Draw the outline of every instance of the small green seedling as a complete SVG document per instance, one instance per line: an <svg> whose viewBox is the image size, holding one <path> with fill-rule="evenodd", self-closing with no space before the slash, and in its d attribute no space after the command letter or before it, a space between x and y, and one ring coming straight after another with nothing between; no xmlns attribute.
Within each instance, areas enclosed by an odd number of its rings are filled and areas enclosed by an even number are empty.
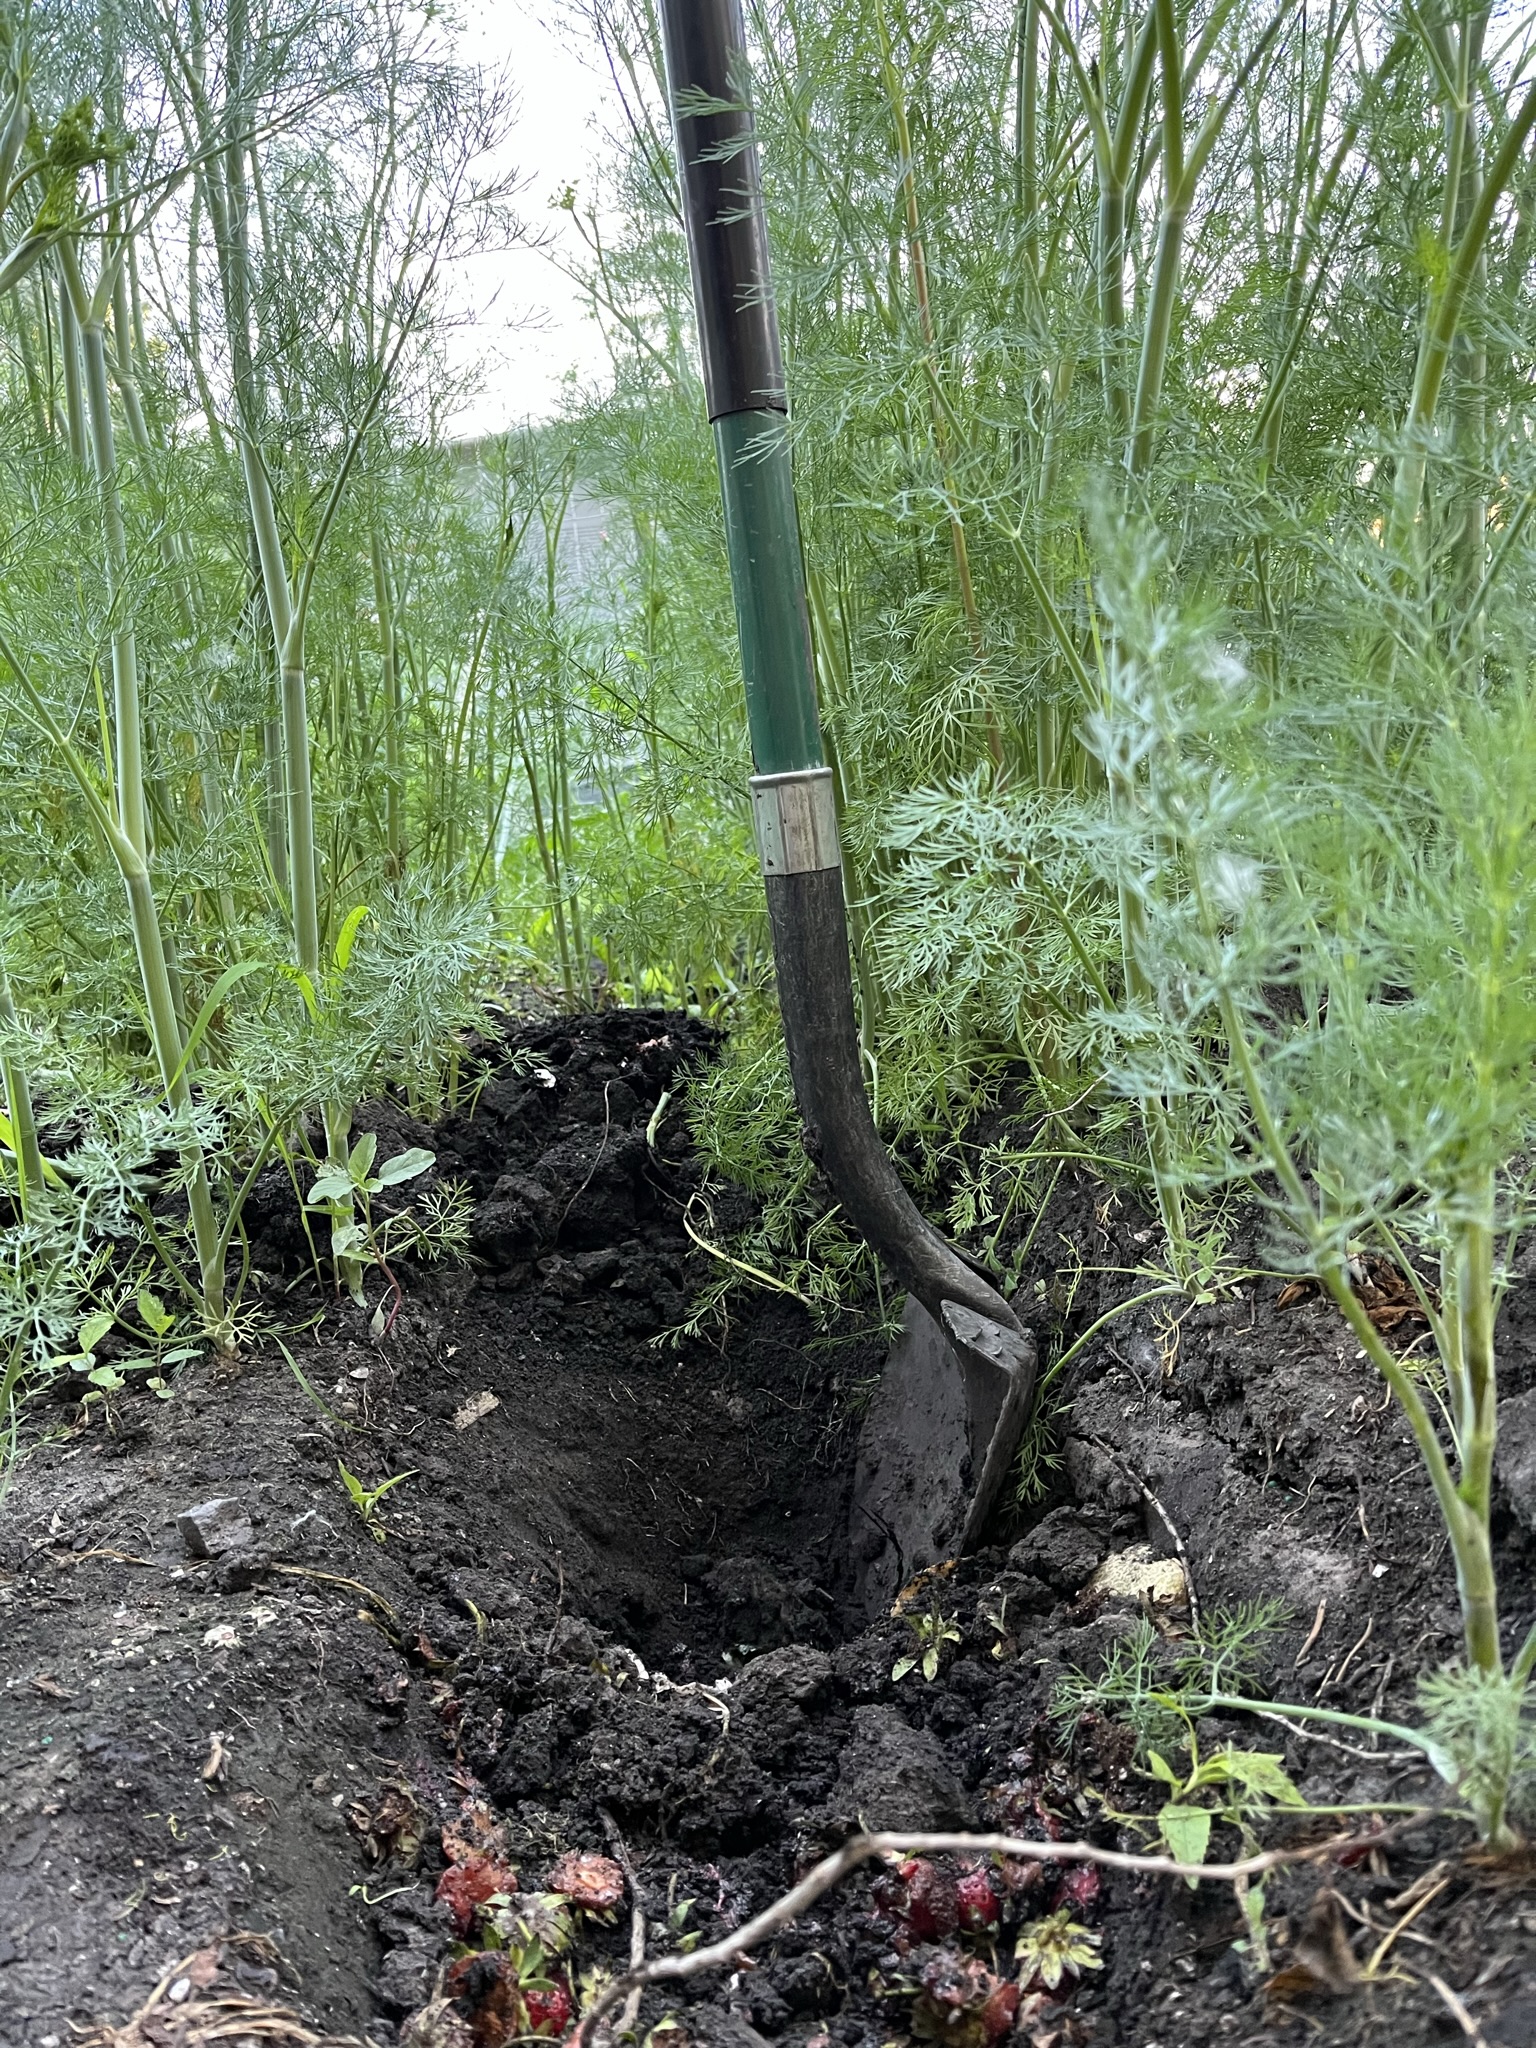
<svg viewBox="0 0 1536 2048"><path fill-rule="evenodd" d="M135 1301L141 1328L126 1321L123 1314L106 1308L91 1313L78 1326L75 1351L58 1355L51 1361L53 1367L83 1375L89 1389L84 1399L88 1402L122 1390L129 1372L148 1369L147 1385L161 1400L170 1398L170 1389L163 1375L163 1367L197 1357L200 1347L194 1344L166 1345L177 1320L151 1290L139 1289ZM149 1348L132 1348L110 1362L96 1356L109 1333L121 1324L136 1346L144 1346L147 1338Z"/></svg>
<svg viewBox="0 0 1536 2048"><path fill-rule="evenodd" d="M1018 1937L1014 1954L1023 1966L1020 1982L1026 1986L1037 1980L1049 1991L1055 1993L1066 1978L1077 1979L1083 1971L1102 1968L1102 1960L1097 1952L1102 1936L1071 1918L1069 1908L1063 1908L1024 1927Z"/></svg>
<svg viewBox="0 0 1536 2048"><path fill-rule="evenodd" d="M667 1924L674 1949L679 1953L688 1954L697 1946L702 1937L702 1929L689 1929L686 1924L697 1901L694 1897L676 1897L678 1874L674 1873L669 1881L667 1899Z"/></svg>
<svg viewBox="0 0 1536 2048"><path fill-rule="evenodd" d="M371 1490L365 1488L360 1480L338 1459L338 1470L349 1497L374 1539L382 1544L386 1539L386 1530L377 1512L379 1500L408 1477L417 1476L414 1470L395 1475Z"/></svg>
<svg viewBox="0 0 1536 2048"><path fill-rule="evenodd" d="M898 1659L892 1670L892 1681L898 1682L914 1670L920 1668L925 1681L932 1683L938 1674L944 1644L961 1640L955 1616L943 1616L936 1603L923 1614L908 1614L903 1617L914 1633L914 1647L910 1653Z"/></svg>
<svg viewBox="0 0 1536 2048"><path fill-rule="evenodd" d="M1191 1767L1183 1778L1157 1749L1147 1750L1151 1776L1168 1788L1169 1796L1157 1815L1159 1834L1171 1857L1187 1864L1204 1863L1214 1822L1219 1818L1237 1827L1247 1849L1256 1846L1255 1820L1276 1807L1303 1807L1304 1799L1281 1765L1279 1754L1244 1750L1229 1744L1203 1760L1199 1754L1197 1737L1191 1725L1185 1738ZM1192 1889L1199 1880L1186 1879Z"/></svg>
<svg viewBox="0 0 1536 2048"><path fill-rule="evenodd" d="M435 1154L420 1147L408 1148L374 1167L378 1141L376 1133L367 1132L356 1141L344 1162L330 1162L319 1171L307 1197L308 1206L325 1210L332 1219L330 1247L339 1275L348 1277L352 1293L360 1299L362 1261L369 1261L380 1269L389 1281L395 1302L388 1319L378 1313L374 1335L382 1335L392 1323L399 1304L399 1285L389 1267L389 1251L373 1223L371 1199L383 1189L416 1178L435 1164Z"/></svg>
<svg viewBox="0 0 1536 2048"><path fill-rule="evenodd" d="M422 1148L410 1148L382 1162L374 1171L378 1139L371 1131L356 1140L344 1164L329 1164L319 1172L306 1200L311 1206L322 1207L357 1199L363 1211L363 1220L346 1225L333 1239L333 1250L340 1255L356 1255L369 1249L371 1236L370 1199L383 1189L417 1177L434 1165L435 1155Z"/></svg>

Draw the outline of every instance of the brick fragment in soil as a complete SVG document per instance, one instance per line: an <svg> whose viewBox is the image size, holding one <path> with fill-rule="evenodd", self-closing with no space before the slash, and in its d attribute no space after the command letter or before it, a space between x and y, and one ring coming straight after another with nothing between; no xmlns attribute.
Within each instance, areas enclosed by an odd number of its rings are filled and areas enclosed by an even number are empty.
<svg viewBox="0 0 1536 2048"><path fill-rule="evenodd" d="M390 2040L453 1953L440 1832L476 1802L524 1896L538 1893L568 1850L608 1854L616 1824L645 1894L653 1948L726 1932L856 1824L979 1825L1124 1842L1103 1807L1153 1809L1123 1729L1097 1723L1066 1751L1045 1714L1058 1675L1097 1667L1137 1619L1105 1561L1172 1551L1143 1483L1177 1525L1205 1607L1276 1595L1291 1607L1260 1675L1280 1695L1411 1718L1415 1676L1456 1649L1455 1589L1410 1443L1330 1310L1264 1280L1160 1327L1141 1309L1114 1322L1069 1368L1052 1491L934 1589L957 1634L934 1681L891 1673L914 1639L905 1621L851 1624L843 1547L855 1407L881 1356L872 1343L826 1347L783 1296L743 1298L723 1339L655 1345L705 1277L680 1215L698 1176L675 1105L646 1142L656 1104L710 1048L687 1019L612 1012L528 1029L467 1115L426 1130L389 1101L359 1113L387 1153L420 1142L473 1199L476 1267L409 1271L399 1325L376 1345L363 1312L334 1304L294 1357L331 1421L275 1352L185 1373L170 1404L124 1399L112 1421L42 1442L18 1470L0 1527L0 1601L9 1655L0 1706L0 2045L21 2048L133 2010L169 1963L237 1928L271 1940L226 1949L227 1982L299 2009L316 2029ZM1279 2006L1255 1991L1229 1891L1108 1875L1096 1889L1049 1866L979 1930L911 1944L862 1874L730 1979L706 1976L645 2001L644 2027L673 2012L696 2042L883 2043L909 2031L917 1980L947 1983L966 1956L1009 1973L1015 1929L1063 1905L1100 1943L1073 1996L1023 2010L1020 2040L1166 2047L1270 2039L1420 2048L1455 2036L1429 1970L1460 1995L1491 2048L1534 2038L1536 1923L1521 1874L1465 1861L1466 1831L1439 1820L1342 1869L1278 1874L1268 1890L1277 1966L1303 1950L1320 1889L1337 1889L1354 1953L1374 1948L1416 1879L1444 1859L1434 1899L1400 1941L1402 1980ZM1044 1352L1137 1289L1148 1219L1063 1181L1038 1227L1026 1280ZM1311 1800L1346 1804L1432 1795L1416 1771L1234 1721L1201 1734L1279 1751ZM291 1321L305 1252L285 1185L272 1175L251 1210L255 1266ZM1528 1624L1536 1543L1523 1525L1519 1457L1507 1462L1498 1538L1512 1635ZM1531 1311L1517 1286L1500 1327L1505 1398L1536 1400ZM618 1966L629 1939L626 1912L581 1922L575 1962ZM369 1488L411 1471L378 1505L388 1540L376 1542L344 1495L338 1458ZM1061 1325L1063 1242L1090 1269ZM498 2048L484 2003L475 2048Z"/></svg>

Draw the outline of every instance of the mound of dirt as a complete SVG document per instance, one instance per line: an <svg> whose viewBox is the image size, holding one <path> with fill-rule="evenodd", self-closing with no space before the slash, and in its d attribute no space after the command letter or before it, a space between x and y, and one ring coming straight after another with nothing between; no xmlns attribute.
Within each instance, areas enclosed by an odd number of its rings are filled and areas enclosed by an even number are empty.
<svg viewBox="0 0 1536 2048"><path fill-rule="evenodd" d="M765 1292L738 1303L723 1335L670 1339L712 1263L682 1222L697 1180L678 1105L710 1035L682 1017L615 1012L522 1031L466 1113L425 1130L391 1102L358 1117L388 1153L421 1143L472 1204L473 1265L405 1271L403 1307L379 1279L362 1309L317 1294L285 1182L264 1185L251 1212L262 1319L285 1340L251 1347L236 1369L190 1368L164 1406L136 1396L87 1425L65 1408L15 1474L0 1540L8 1674L0 1705L0 2044L50 2048L163 1992L143 2039L168 2039L173 1994L290 2007L320 2031L489 2048L526 2029L557 2033L583 1977L624 1966L638 1901L652 1954L715 1940L773 1901L814 1858L858 1827L995 1827L1034 1839L1144 1848L1163 1790L1144 1775L1123 1722L1090 1715L1073 1738L1049 1709L1063 1673L1092 1671L1150 1615L1159 1659L1175 1659L1197 1616L1248 1598L1282 1602L1253 1683L1350 1711L1412 1719L1415 1678L1457 1647L1451 1571L1407 1434L1326 1304L1262 1277L1202 1305L1146 1303L1110 1321L1057 1378L1052 1487L984 1550L868 1626L851 1613L845 1537L857 1403L880 1366L873 1342L820 1340L794 1301ZM1230 1889L1045 1862L978 1875L957 1863L858 1873L748 1961L646 1995L637 2022L661 2043L871 2047L904 2037L1167 2048L1268 2038L1413 2047L1479 2028L1488 2048L1536 2038L1536 1931L1523 1866L1469 1859L1464 1825L1393 1811L1439 1795L1413 1760L1248 1719L1199 1729L1204 1754L1230 1739L1279 1754L1311 1804L1367 1811L1275 1821L1265 1839L1303 1841L1382 1818L1374 1847L1270 1876L1264 1969ZM1144 1287L1147 1220L1097 1187L1060 1185L1035 1229L1023 1293L1047 1359ZM1536 1544L1511 1510L1499 1528L1511 1632L1529 1623ZM626 1863L623 1905L570 1908L571 1851ZM1527 1297L1513 1291L1500 1330L1509 1397L1536 1391ZM515 1973L533 1928L544 1974ZM375 1502L364 1519L338 1468Z"/></svg>

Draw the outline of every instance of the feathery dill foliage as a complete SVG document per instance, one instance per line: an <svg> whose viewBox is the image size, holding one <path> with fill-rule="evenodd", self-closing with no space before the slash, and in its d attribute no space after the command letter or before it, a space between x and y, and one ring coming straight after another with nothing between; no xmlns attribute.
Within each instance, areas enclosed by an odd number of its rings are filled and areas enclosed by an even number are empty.
<svg viewBox="0 0 1536 2048"><path fill-rule="evenodd" d="M499 160L510 111L505 87L460 66L434 13L363 0L128 0L128 5L0 6L0 740L8 800L0 810L0 1427L14 1436L19 1392L69 1368L83 1391L110 1392L125 1344L162 1361L164 1332L137 1299L173 1301L177 1340L232 1348L251 1325L240 1209L262 1165L280 1158L298 1186L345 1162L353 1104L387 1082L428 1113L466 1086L459 1035L523 941L514 873L525 837L548 857L536 911L571 922L579 886L573 790L614 725L600 686L608 651L560 627L548 575L568 455L558 435L455 448L441 425L458 392L444 360L440 278L448 260L521 235ZM339 1282L361 1286L349 1197L327 1207ZM590 970L577 949L569 985L584 991Z"/></svg>
<svg viewBox="0 0 1536 2048"><path fill-rule="evenodd" d="M748 0L755 94L786 350L821 706L843 810L863 1037L888 1124L928 1142L952 1127L1005 1058L1029 1063L1045 1106L1072 1110L1085 1146L1115 1139L1156 1189L1176 1272L1199 1267L1186 1193L1209 1148L1200 1111L1149 1078L1128 1126L1100 1083L1122 1029L1154 1037L1141 886L1098 845L1142 815L1145 763L1092 737L1114 710L1120 659L1097 593L1089 500L1119 495L1164 536L1167 584L1214 608L1267 688L1305 676L1323 745L1373 677L1384 696L1415 686L1390 652L1399 637L1429 634L1458 689L1476 697L1496 674L1495 621L1529 613L1531 254L1536 211L1529 17L1514 7L1444 16L1339 5L904 4L904 0ZM746 773L699 388L687 339L687 274L654 19L646 0L604 0L574 10L575 31L599 40L626 101L600 214L569 200L590 249L586 283L615 350L613 389L581 415L584 465L647 536L645 626L666 693L704 708L732 784ZM1375 724L1386 802L1399 728Z"/></svg>
<svg viewBox="0 0 1536 2048"><path fill-rule="evenodd" d="M1531 706L1536 33L1527 9L1365 7L1360 0L748 0L822 712L844 821L862 1045L877 1111L933 1200L992 1237L1074 1152L1150 1186L1180 1285L1209 1270L1205 1191L1235 1179L1277 1203L1278 1225L1356 1321L1351 1263L1373 1238L1426 1273L1439 1366L1425 1378L1376 1354L1410 1416L1458 1552L1474 1668L1501 1667L1485 1544L1500 1246L1525 1220L1532 1014L1529 847L1536 792ZM623 98L598 195L564 195L566 242L611 347L611 376L550 425L469 448L446 444L442 264L522 232L490 163L508 116L500 91L456 65L433 16L366 0L133 0L35 10L0 0L0 1039L0 1166L13 1222L0 1279L2 1398L155 1273L194 1329L230 1346L239 1330L240 1202L263 1160L307 1149L323 1186L345 1186L352 1104L384 1079L429 1108L462 1085L454 1031L507 965L564 989L735 1004L738 1048L695 1097L695 1126L720 1165L770 1198L744 1258L827 1304L861 1265L798 1151L743 793L749 760L656 24L649 0L574 0L570 32L600 52ZM1037 1142L975 1154L967 1124L1022 1064L1042 1114ZM328 1200L337 1280L361 1286L349 1201ZM591 560L573 535L594 512L606 537Z"/></svg>
<svg viewBox="0 0 1536 2048"><path fill-rule="evenodd" d="M1510 1235L1528 1222L1533 1010L1532 422L1529 380L1536 243L1536 27L1526 9L1105 0L747 0L822 710L844 819L863 1045L880 1114L955 1213L996 1215L1018 1190L978 1189L959 1135L1004 1062L1025 1062L1044 1118L1039 1158L1114 1147L1156 1194L1173 1277L1198 1285L1211 1257L1195 1204L1233 1182L1270 1204L1293 1257L1324 1280L1413 1427L1457 1560L1470 1676L1428 1703L1483 1832L1501 1837L1536 1638L1505 1666L1489 1547L1496 1316ZM614 389L580 422L610 495L649 521L673 640L668 687L717 712L732 667L699 390L686 344L686 270L653 15L644 0L592 0L575 19L601 42L626 101L600 232L588 215L589 288L615 346ZM828 1232L811 1180L791 1174L793 1109L771 1041L753 1033L696 1104L696 1129L727 1169L780 1195L748 1255L804 1276ZM1421 1276L1436 1362L1404 1366L1384 1344L1355 1295L1359 1256L1374 1244Z"/></svg>

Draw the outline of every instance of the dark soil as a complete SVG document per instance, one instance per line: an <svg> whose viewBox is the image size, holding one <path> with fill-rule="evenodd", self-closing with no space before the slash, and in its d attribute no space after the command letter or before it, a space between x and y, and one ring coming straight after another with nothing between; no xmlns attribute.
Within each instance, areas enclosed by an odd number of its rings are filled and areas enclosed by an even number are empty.
<svg viewBox="0 0 1536 2048"><path fill-rule="evenodd" d="M1408 1434L1327 1305L1263 1278L1169 1322L1156 1302L1112 1321L1060 1378L1051 1492L912 1604L953 1621L937 1679L891 1674L915 1640L907 1620L849 1613L848 1488L859 1401L883 1355L873 1340L827 1342L784 1295L744 1294L717 1339L669 1339L712 1263L682 1227L696 1177L677 1100L710 1035L679 1017L616 1012L527 1031L466 1116L425 1131L392 1103L359 1117L388 1153L421 1142L474 1196L474 1265L410 1268L394 1328L369 1334L382 1283L361 1310L317 1296L284 1182L264 1185L252 1211L263 1318L289 1345L253 1344L235 1369L188 1368L165 1405L137 1396L88 1421L59 1406L13 1478L0 1533L7 1680L0 1701L0 2044L58 2048L84 2025L125 2019L177 1959L207 1949L187 2009L219 1987L294 2007L322 2030L392 2041L453 1952L439 1829L479 1824L531 1894L566 1849L631 1856L656 1952L737 1926L855 1826L996 1826L1037 1838L1148 1845L1103 1809L1156 1809L1124 1726L1091 1720L1070 1744L1046 1711L1062 1672L1097 1669L1138 1618L1130 1600L1083 1590L1106 1557L1142 1543L1166 1558L1177 1530L1205 1613L1247 1598L1286 1604L1256 1679L1277 1695L1411 1720L1415 1678L1457 1649L1452 1570ZM890 1877L861 1872L747 1966L646 1996L642 2028L675 2014L685 2042L880 2045L935 2025L912 1992L971 1955L1011 1976L1014 1928L1062 1908L1096 1935L1098 1968L1024 2004L1017 2037L1042 2047L1265 2041L1415 2048L1479 2034L1487 2048L1536 2042L1536 1908L1524 1863L1477 1860L1464 1825L1430 1816L1350 1859L1277 1873L1267 1896L1273 1977L1261 1984L1230 1887L1046 1868L1001 1902L995 1929L922 1942ZM1149 1225L1126 1200L1087 1183L1058 1188L1036 1230L1021 1299L1049 1356L1145 1284ZM1315 1805L1435 1801L1438 1789L1414 1763L1346 1752L1251 1719L1200 1733L1277 1752ZM1501 1562L1511 1634L1530 1624L1536 1543L1502 1507ZM1500 1326L1508 1392L1536 1390L1531 1299L1517 1287ZM213 1496L233 1499L234 1547L194 1559L175 1518ZM581 1924L574 1969L619 1965L630 1937L627 1912ZM477 2048L503 2039L480 1965L458 1980ZM378 1542L343 1491L338 1459L368 1488L411 1474L377 1501ZM1267 1841L1314 1841L1352 1823L1304 1816L1268 1826ZM1346 1983L1396 1925L1375 1982ZM941 2035L980 2048L980 2021L961 2019Z"/></svg>

